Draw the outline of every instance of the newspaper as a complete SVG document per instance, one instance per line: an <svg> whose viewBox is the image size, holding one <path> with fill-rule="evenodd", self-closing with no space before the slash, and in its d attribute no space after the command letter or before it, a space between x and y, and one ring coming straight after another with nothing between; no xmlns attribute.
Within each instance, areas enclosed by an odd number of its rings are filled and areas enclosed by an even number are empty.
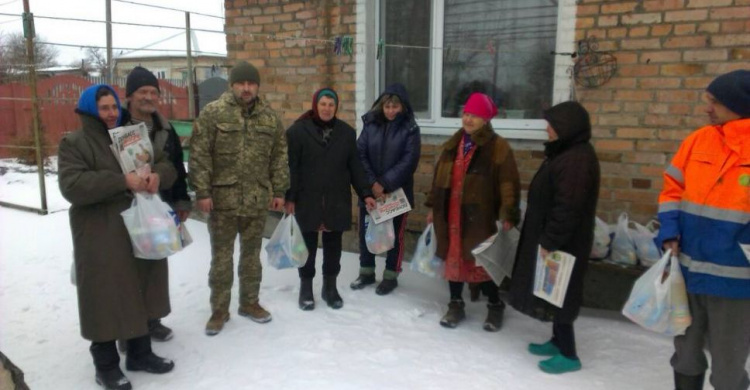
<svg viewBox="0 0 750 390"><path fill-rule="evenodd" d="M383 200L377 200L377 205L376 209L369 211L370 215L375 223L376 224L389 220L399 215L409 212L412 208L402 188L400 188L392 192L386 194Z"/></svg>
<svg viewBox="0 0 750 390"><path fill-rule="evenodd" d="M140 123L135 125L116 127L108 131L112 142L111 148L124 173L136 172L139 176L144 177L151 173L151 165L154 159L153 148L148 133L148 129L144 123Z"/></svg>
<svg viewBox="0 0 750 390"><path fill-rule="evenodd" d="M536 269L533 294L536 296L545 300L558 307L562 307L564 302L572 271L576 258L570 254L559 251L550 252L544 259L540 256L541 249L540 245L537 255Z"/></svg>
<svg viewBox="0 0 750 390"><path fill-rule="evenodd" d="M477 264L483 267L496 284L500 284L506 277L510 278L514 267L516 251L520 237L520 232L515 227L507 231L503 231L502 224L498 221L498 233L491 236L471 251L475 259Z"/></svg>

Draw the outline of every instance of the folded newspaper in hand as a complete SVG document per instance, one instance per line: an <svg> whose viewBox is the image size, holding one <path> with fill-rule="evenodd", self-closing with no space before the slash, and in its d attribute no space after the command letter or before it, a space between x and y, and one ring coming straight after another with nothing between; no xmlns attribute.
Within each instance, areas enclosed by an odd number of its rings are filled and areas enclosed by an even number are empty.
<svg viewBox="0 0 750 390"><path fill-rule="evenodd" d="M144 177L151 173L151 166L154 160L153 148L148 133L148 129L144 123L140 123L135 125L117 127L109 130L109 134L112 141L111 148L117 160L125 174L133 172L137 173L139 176Z"/></svg>
<svg viewBox="0 0 750 390"><path fill-rule="evenodd" d="M385 194L385 198L382 200L377 200L377 205L376 209L369 211L370 216L376 224L389 220L399 215L409 212L412 208L402 188L400 188L392 192Z"/></svg>
<svg viewBox="0 0 750 390"><path fill-rule="evenodd" d="M538 250L533 295L545 300L558 307L562 307L564 302L573 268L576 258L570 254L560 251L555 251L550 253L544 258L541 257L541 245Z"/></svg>
<svg viewBox="0 0 750 390"><path fill-rule="evenodd" d="M498 221L498 232L487 239L472 250L476 263L484 268L495 283L499 285L505 277L511 277L515 262L515 257L520 237L519 229L513 228L505 232L502 228L502 223Z"/></svg>

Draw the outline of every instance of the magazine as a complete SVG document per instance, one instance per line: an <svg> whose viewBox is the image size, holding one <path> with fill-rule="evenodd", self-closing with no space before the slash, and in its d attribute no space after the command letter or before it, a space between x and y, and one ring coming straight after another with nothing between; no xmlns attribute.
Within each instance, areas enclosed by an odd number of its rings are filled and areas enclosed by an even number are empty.
<svg viewBox="0 0 750 390"><path fill-rule="evenodd" d="M475 259L477 264L483 267L496 284L500 284L506 277L510 278L514 267L516 251L520 237L520 233L517 228L513 228L507 231L503 231L502 224L498 222L498 232L487 239L471 251Z"/></svg>
<svg viewBox="0 0 750 390"><path fill-rule="evenodd" d="M389 220L399 215L409 212L412 208L402 188L400 188L392 192L386 194L383 200L377 199L377 208L368 212L376 224Z"/></svg>
<svg viewBox="0 0 750 390"><path fill-rule="evenodd" d="M564 302L572 271L576 258L570 254L560 251L555 251L550 253L544 258L541 257L541 245L537 253L536 270L534 284L534 295L545 300L558 307L562 307Z"/></svg>
<svg viewBox="0 0 750 390"><path fill-rule="evenodd" d="M124 173L136 172L139 176L144 177L151 173L151 165L154 159L153 148L148 134L148 130L144 122L139 124L119 127L109 130L109 134L112 141L111 148Z"/></svg>

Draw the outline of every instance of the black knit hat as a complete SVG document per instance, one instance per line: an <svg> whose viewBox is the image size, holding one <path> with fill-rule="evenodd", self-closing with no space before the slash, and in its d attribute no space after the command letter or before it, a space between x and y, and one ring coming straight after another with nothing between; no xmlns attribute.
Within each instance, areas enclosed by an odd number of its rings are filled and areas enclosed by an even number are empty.
<svg viewBox="0 0 750 390"><path fill-rule="evenodd" d="M707 91L713 95L719 102L733 112L744 118L750 117L750 70L737 70L725 74L718 77L709 84Z"/></svg>
<svg viewBox="0 0 750 390"><path fill-rule="evenodd" d="M128 75L126 83L126 97L130 96L137 90L141 87L146 86L152 86L160 91L158 81L154 74L145 68L140 66L136 66Z"/></svg>
<svg viewBox="0 0 750 390"><path fill-rule="evenodd" d="M249 63L245 61L238 61L232 69L230 73L229 80L230 86L237 82L245 82L243 81L253 82L260 85L260 76L258 71L256 67Z"/></svg>

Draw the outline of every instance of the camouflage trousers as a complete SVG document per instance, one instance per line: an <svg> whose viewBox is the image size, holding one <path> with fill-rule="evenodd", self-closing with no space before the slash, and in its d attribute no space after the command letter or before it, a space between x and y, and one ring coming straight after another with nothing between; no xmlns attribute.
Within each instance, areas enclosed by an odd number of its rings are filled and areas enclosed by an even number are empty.
<svg viewBox="0 0 750 390"><path fill-rule="evenodd" d="M262 266L260 262L260 254L265 217L244 217L215 211L210 214L208 225L212 250L212 257L209 275L209 284L211 291L210 301L212 310L228 311L231 298L231 289L233 282L233 267L234 245L237 234L240 234L240 252L238 268L239 286L239 301L241 306L249 305L258 301L259 290L262 277Z"/></svg>

